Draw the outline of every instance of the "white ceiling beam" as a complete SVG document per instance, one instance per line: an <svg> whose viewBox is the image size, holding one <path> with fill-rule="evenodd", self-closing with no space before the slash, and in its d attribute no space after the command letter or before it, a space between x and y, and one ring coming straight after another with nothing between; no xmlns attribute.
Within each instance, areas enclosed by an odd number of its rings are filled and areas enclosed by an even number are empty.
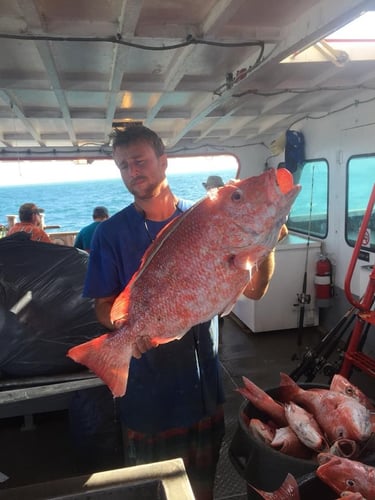
<svg viewBox="0 0 375 500"><path fill-rule="evenodd" d="M0 90L0 97L10 108L14 114L20 121L25 128L34 140L41 146L45 145L42 140L40 135L35 129L30 120L26 117L24 112L21 106L17 101L17 99L15 95L9 91Z"/></svg>
<svg viewBox="0 0 375 500"><path fill-rule="evenodd" d="M232 17L232 16L240 7L245 0L219 0L206 18L201 27L199 36L202 38L213 33ZM186 73L186 62L192 53L197 50L195 43L176 52L167 69L164 84L164 91L167 92L173 91ZM159 100L147 114L146 123L149 127L163 105L164 99L162 95Z"/></svg>
<svg viewBox="0 0 375 500"><path fill-rule="evenodd" d="M271 66L276 64L292 53L302 49L322 38L335 29L345 24L356 17L373 2L361 0L341 0L339 4L335 2L329 2L322 0L285 28L285 37L275 48L260 64L246 75L243 81L252 77L254 73L261 71L263 67ZM212 98L205 108L201 106L195 110L192 115L192 119L182 128L176 132L174 141L168 145L172 147L189 131L215 108L224 104L231 98L236 88L232 87L216 98Z"/></svg>
<svg viewBox="0 0 375 500"><path fill-rule="evenodd" d="M112 125L118 106L122 104L117 101L121 98L121 85L125 69L125 65L129 52L129 47L114 44L113 49L110 80L108 86L109 96L107 106L106 119L104 127L104 136L108 137L112 130ZM134 35L137 24L143 5L143 0L123 0L121 11L118 21L118 28L117 32L125 35L125 37L129 35Z"/></svg>

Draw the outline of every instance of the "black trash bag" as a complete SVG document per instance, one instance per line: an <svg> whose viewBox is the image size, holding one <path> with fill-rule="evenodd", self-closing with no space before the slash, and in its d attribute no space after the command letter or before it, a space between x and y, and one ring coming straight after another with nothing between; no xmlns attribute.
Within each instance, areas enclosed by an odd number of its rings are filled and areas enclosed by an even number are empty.
<svg viewBox="0 0 375 500"><path fill-rule="evenodd" d="M76 363L66 356L68 348L91 339L107 331L96 319L93 300L81 297L88 261L88 254L72 247L32 241L26 233L20 232L0 240L0 372L2 376L24 377L70 373L86 369L81 365ZM9 311L29 290L32 294L32 300L16 315Z"/></svg>

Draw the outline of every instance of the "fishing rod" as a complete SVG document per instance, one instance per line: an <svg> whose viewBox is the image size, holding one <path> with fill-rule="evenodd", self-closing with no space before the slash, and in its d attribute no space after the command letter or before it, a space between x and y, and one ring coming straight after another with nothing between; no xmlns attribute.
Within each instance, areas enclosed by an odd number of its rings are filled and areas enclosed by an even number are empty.
<svg viewBox="0 0 375 500"><path fill-rule="evenodd" d="M317 346L306 351L300 364L289 375L293 380L297 381L301 376L305 376L305 382L311 382L319 371L325 366L329 357L337 347L340 340L349 329L356 316L356 309L354 306L347 311L338 322L320 341ZM330 375L330 373L325 374Z"/></svg>
<svg viewBox="0 0 375 500"><path fill-rule="evenodd" d="M312 215L313 197L314 183L315 165L314 163L312 169L311 188L310 200L309 213L309 218L306 249L303 281L302 288L302 293L297 295L298 303L300 307L299 312L298 333L297 342L297 346L300 347L302 343L302 331L304 326L305 306L311 303L311 295L307 293L307 276L308 260L310 244L311 229L312 219Z"/></svg>

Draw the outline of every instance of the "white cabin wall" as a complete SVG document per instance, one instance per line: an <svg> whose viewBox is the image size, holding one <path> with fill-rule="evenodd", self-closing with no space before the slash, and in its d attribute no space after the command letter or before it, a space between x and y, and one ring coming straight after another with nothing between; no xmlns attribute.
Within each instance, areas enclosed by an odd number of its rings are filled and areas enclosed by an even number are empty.
<svg viewBox="0 0 375 500"><path fill-rule="evenodd" d="M306 120L295 125L294 129L302 131L305 137L306 159L316 159L323 158L327 160L329 165L329 226L327 239L322 240L323 249L332 261L335 271L335 286L343 290L346 273L354 249L348 245L345 240L346 164L351 156L358 154L375 153L374 139L375 131L374 115L375 111L375 102L363 104L318 120ZM374 254L370 252L370 263L358 261L352 280L351 292L356 295L363 293L363 274L361 279L361 266L374 264L375 258ZM283 154L269 160L270 166L276 167L284 158Z"/></svg>
<svg viewBox="0 0 375 500"><path fill-rule="evenodd" d="M350 306L344 292L344 285L346 274L354 248L348 245L345 240L346 166L350 157L354 155L375 153L375 145L374 141L375 133L375 101L364 104L359 104L344 111L333 114L327 117L315 120L310 119L299 122L292 128L302 131L305 137L307 159L326 159L329 165L329 220L328 235L326 239L322 240L322 249L332 261L334 268L335 297L331 307L321 311L321 317L326 328L331 328ZM253 146L246 148L238 148L234 152L238 159L240 167L239 178L260 174L266 166L275 167L284 160L284 153L274 157L269 149L263 146ZM351 286L351 292L357 297L362 295L368 280L363 266L375 264L375 254L370 252L370 262L358 261L354 271ZM361 100L366 98L362 96Z"/></svg>
<svg viewBox="0 0 375 500"><path fill-rule="evenodd" d="M239 162L239 178L243 179L244 178L256 175L258 175L264 171L266 158L271 154L269 150L265 147L260 145L258 146L252 146L248 148L241 148L235 151L236 156Z"/></svg>
<svg viewBox="0 0 375 500"><path fill-rule="evenodd" d="M375 132L375 125L373 119L375 108L374 103L354 107L320 120L310 120L304 123L301 129L305 135L306 147L306 158L310 159L319 158L325 158L329 163L329 229L328 236L323 242L323 247L335 266L335 286L343 289L347 269L354 249L346 243L345 238L346 166L349 159L352 155L358 154L373 153L375 149L373 139ZM374 254L370 252L370 263L358 261L352 280L351 292L359 296L362 292L360 284L360 267L366 264L375 264Z"/></svg>

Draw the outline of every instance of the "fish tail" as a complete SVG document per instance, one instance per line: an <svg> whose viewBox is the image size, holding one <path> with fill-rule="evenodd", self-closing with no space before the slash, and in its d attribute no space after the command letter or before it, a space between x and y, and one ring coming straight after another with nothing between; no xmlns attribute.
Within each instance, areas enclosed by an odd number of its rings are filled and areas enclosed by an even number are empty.
<svg viewBox="0 0 375 500"><path fill-rule="evenodd" d="M250 487L258 493L263 499L268 500L278 500L286 498L293 500L297 500L300 498L298 484L296 480L292 474L288 473L285 479L280 488L273 492L269 492L259 489L248 483Z"/></svg>
<svg viewBox="0 0 375 500"><path fill-rule="evenodd" d="M296 395L300 392L300 388L296 382L290 377L286 374L281 372L280 375L280 385L278 389L278 400L281 402L289 402Z"/></svg>
<svg viewBox="0 0 375 500"><path fill-rule="evenodd" d="M132 353L131 346L123 344L120 350L118 345L113 343L114 335L108 333L87 342L78 345L69 349L67 356L76 362L85 365L97 375L110 389L114 397L120 397L125 394L127 385L129 366Z"/></svg>

